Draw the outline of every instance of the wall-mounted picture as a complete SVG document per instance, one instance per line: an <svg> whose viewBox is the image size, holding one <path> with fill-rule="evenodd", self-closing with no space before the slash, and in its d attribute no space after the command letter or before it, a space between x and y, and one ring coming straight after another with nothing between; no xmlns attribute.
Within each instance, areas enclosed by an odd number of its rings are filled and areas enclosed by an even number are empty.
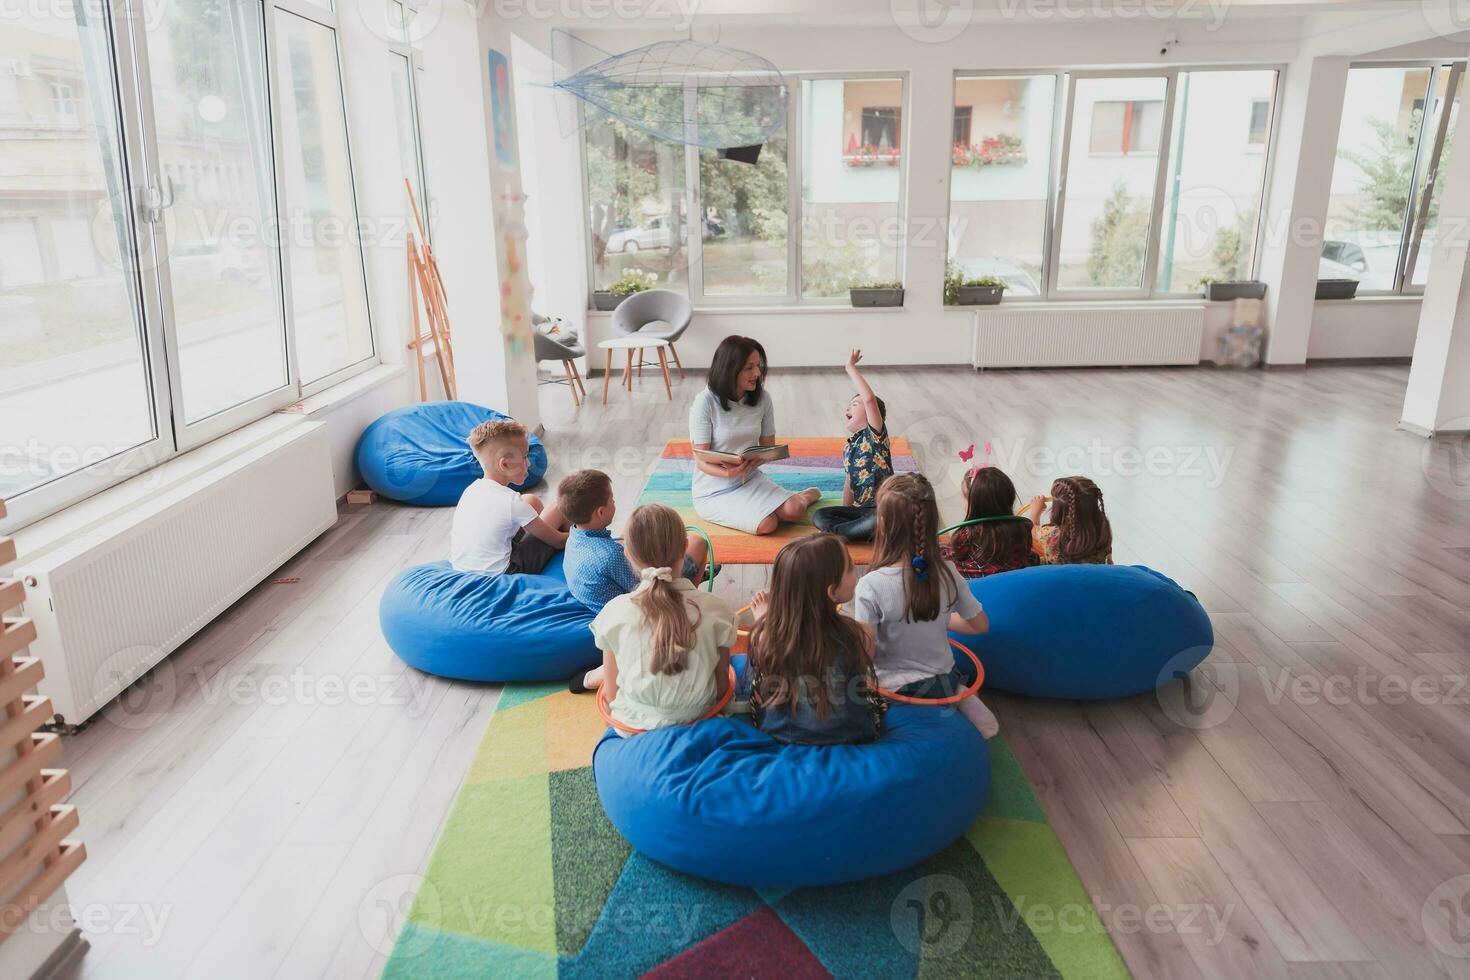
<svg viewBox="0 0 1470 980"><path fill-rule="evenodd" d="M496 166L513 171L517 166L513 108L508 61L504 55L492 48L489 53L491 96L491 122L493 133Z"/></svg>

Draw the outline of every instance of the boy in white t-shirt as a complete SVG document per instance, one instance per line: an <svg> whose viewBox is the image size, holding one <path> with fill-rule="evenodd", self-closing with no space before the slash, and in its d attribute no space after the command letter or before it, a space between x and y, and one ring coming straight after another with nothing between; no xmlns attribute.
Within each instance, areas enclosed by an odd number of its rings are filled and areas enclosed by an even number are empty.
<svg viewBox="0 0 1470 980"><path fill-rule="evenodd" d="M529 470L529 446L525 426L510 420L494 420L475 427L467 441L486 475L466 488L456 507L451 533L451 563L456 570L481 572L493 575L512 573L538 574L566 544L568 524L555 505L548 506L532 494L518 494L508 485L525 481Z"/></svg>

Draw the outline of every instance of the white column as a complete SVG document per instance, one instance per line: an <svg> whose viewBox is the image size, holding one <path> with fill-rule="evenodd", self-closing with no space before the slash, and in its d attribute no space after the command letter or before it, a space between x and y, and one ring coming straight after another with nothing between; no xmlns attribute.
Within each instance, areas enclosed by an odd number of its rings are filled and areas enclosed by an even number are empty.
<svg viewBox="0 0 1470 980"><path fill-rule="evenodd" d="M446 3L435 9L440 19L422 38L425 70L421 88L420 113L425 134L427 179L435 201L434 247L447 292L460 397L507 413L532 428L539 425L534 368L528 338L519 352L513 351L501 332L504 232L496 227L496 214L521 215L519 202L507 213L502 198L519 193L518 182L510 182L495 168L488 59L489 33L472 4ZM526 264L522 237L515 266L524 281ZM498 49L509 57L508 42Z"/></svg>
<svg viewBox="0 0 1470 980"><path fill-rule="evenodd" d="M1411 369L1400 426L1421 435L1470 429L1470 153L1452 153L1438 180L1442 181L1437 239L1430 258L1428 281L1422 302Z"/></svg>
<svg viewBox="0 0 1470 980"><path fill-rule="evenodd" d="M943 309L943 280L948 247L947 221L950 208L949 193L953 123L954 85L952 69L936 59L936 63L913 65L909 81L910 92L902 137L907 170L906 206L905 307L916 314L940 314ZM943 326L969 330L969 318L956 318L962 322L946 320ZM939 326L939 320L926 321Z"/></svg>
<svg viewBox="0 0 1470 980"><path fill-rule="evenodd" d="M1265 358L1267 366L1297 366L1305 364L1313 312L1317 277L1349 61L1341 57L1300 58L1286 68L1277 111L1281 114L1268 191L1265 238L1259 266L1261 279L1268 284L1266 299L1267 344Z"/></svg>

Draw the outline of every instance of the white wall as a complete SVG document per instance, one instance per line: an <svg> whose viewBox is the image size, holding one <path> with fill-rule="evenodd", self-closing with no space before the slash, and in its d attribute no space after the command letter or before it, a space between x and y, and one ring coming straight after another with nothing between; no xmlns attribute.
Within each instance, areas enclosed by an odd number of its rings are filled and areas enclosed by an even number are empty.
<svg viewBox="0 0 1470 980"><path fill-rule="evenodd" d="M1319 301L1314 304L1310 336L1306 355L1309 360L1368 358L1409 358L1413 353L1421 305L1419 297L1373 297L1344 301Z"/></svg>

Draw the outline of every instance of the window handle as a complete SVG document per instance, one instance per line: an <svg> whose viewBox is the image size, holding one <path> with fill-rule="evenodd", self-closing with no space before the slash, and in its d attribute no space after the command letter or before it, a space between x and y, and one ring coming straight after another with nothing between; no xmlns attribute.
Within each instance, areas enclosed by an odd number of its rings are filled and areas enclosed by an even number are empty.
<svg viewBox="0 0 1470 980"><path fill-rule="evenodd" d="M143 190L143 210L145 220L149 223L157 223L161 220L162 212L173 205L175 200L175 193L172 178L166 175L157 183L150 183Z"/></svg>

